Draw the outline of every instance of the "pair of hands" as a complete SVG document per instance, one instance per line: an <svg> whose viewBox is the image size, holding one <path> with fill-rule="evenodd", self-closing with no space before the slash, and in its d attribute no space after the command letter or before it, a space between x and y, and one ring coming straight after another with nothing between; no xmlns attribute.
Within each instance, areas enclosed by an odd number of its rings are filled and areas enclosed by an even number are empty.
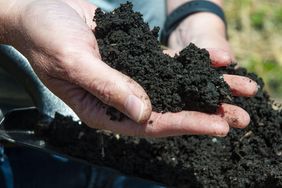
<svg viewBox="0 0 282 188"><path fill-rule="evenodd" d="M191 111L184 111L177 113L168 113L164 114L153 112L149 98L141 86L127 76L111 68L101 60L97 43L95 37L92 32L95 28L95 24L92 20L96 7L88 2L81 0L28 0L24 1L14 0L9 2L3 15L6 21L5 28L4 41L16 47L30 62L35 71L44 84L74 110L81 119L91 127L110 130L117 133L128 135L161 137L188 134L200 134L220 136L225 136L228 132L230 127L243 128L248 125L250 118L247 112L237 106L222 104L217 114L208 114ZM212 60L214 66L225 66L231 63L232 59L230 48L224 37L213 33L206 34L197 32L195 28L191 27L186 43L193 42L198 46L207 48L216 47L216 49L209 49ZM234 95L251 96L257 92L257 84L246 77L224 75L224 79L229 85ZM111 121L106 113L106 105L113 106L132 118L121 122ZM170 38L170 46L175 49L182 49L183 45L177 42L183 33L175 31ZM206 25L202 27L210 27Z"/></svg>

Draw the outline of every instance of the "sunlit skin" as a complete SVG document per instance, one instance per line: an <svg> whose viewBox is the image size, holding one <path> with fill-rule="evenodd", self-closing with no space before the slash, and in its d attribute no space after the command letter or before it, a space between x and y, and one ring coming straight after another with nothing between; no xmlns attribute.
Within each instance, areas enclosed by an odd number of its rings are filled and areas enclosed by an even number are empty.
<svg viewBox="0 0 282 188"><path fill-rule="evenodd" d="M20 51L30 62L35 71L45 85L55 94L68 104L87 125L94 128L105 129L125 135L160 137L191 134L196 135L204 135L225 136L231 127L240 128L246 127L250 121L248 113L239 107L223 103L216 114L208 114L191 111L184 111L177 113L168 113L164 114L153 112L149 98L143 88L133 80L108 66L101 60L97 43L92 31L95 30L95 24L92 20L96 7L86 1L80 0L5 0L0 2L0 42L12 45ZM169 47L176 52L189 42L193 42L201 47L208 48L214 66L226 66L232 62L233 56L225 36L213 33L197 32L197 30L211 30L211 28L192 28L193 19L200 19L202 14L198 14L183 23L182 27L192 25L185 36L176 30L170 38ZM229 85L235 96L253 96L257 90L257 84L246 77L228 75L224 75L224 79ZM105 104L113 106L131 118L121 122L111 121L105 111ZM203 27L223 27L216 24L222 21L215 17L211 17L215 24L199 24ZM183 45L176 42L183 36ZM173 51L167 52L173 54Z"/></svg>

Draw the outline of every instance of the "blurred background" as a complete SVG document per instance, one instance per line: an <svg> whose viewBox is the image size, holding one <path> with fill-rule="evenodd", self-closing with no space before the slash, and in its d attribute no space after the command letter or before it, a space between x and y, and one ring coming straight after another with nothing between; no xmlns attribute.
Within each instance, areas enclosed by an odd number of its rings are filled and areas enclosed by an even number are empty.
<svg viewBox="0 0 282 188"><path fill-rule="evenodd" d="M225 12L228 22L228 27L229 39L236 55L237 60L241 67L245 67L250 71L254 72L264 79L266 85L266 89L274 99L280 103L282 103L282 0L225 0Z"/></svg>

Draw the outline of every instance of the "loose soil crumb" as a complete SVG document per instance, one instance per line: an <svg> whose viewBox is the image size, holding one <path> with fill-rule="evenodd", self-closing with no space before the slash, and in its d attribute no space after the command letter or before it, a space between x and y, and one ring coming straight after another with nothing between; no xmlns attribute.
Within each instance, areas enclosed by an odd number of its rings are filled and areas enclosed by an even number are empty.
<svg viewBox="0 0 282 188"><path fill-rule="evenodd" d="M161 46L157 38L159 28L150 29L148 24L144 23L141 14L137 13L132 10L132 4L127 3L109 13L104 13L101 9L97 9L94 19L97 24L95 32L102 58L107 64L132 78L142 86L148 94L153 106L153 110L157 112L178 112L184 110L193 110L211 113L215 112L221 103L231 98L231 96L228 85L224 81L222 75L212 68L208 52L206 50L198 48L191 43L188 47L181 51L179 55L173 58L163 53ZM116 114L108 110L113 119L117 119Z"/></svg>

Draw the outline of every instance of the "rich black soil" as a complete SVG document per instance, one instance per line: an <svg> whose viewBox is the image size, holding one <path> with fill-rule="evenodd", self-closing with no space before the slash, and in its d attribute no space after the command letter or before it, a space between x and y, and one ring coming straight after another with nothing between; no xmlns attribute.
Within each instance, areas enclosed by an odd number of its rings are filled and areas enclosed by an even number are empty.
<svg viewBox="0 0 282 188"><path fill-rule="evenodd" d="M128 3L110 13L105 13L98 9L94 18L97 24L95 31L95 35L97 39L100 51L103 61L110 65L110 66L131 77L143 87L149 96L153 106L153 110L159 112L178 112L184 110L196 110L211 113L215 112L220 104L232 98L228 86L224 81L222 75L217 72L211 65L208 52L206 50L197 48L195 45L191 44L186 48L177 56L173 58L163 53L161 46L157 38L158 32L158 28L150 29L148 24L144 23L141 14L132 11L132 5Z"/></svg>
<svg viewBox="0 0 282 188"><path fill-rule="evenodd" d="M47 141L64 153L97 164L117 169L126 174L140 177L156 181L174 187L267 187L282 187L282 111L273 109L274 105L269 99L268 94L260 90L256 96L250 98L234 97L235 104L242 107L248 111L252 120L249 126L245 129L232 129L226 138L218 138L206 136L186 136L157 139L127 137L108 133L103 131L92 129L84 125L80 125L72 121L68 118L58 115L50 127L49 131L45 135ZM263 85L260 79L253 74L247 73L245 69L235 69L231 67L223 71L248 76Z"/></svg>
<svg viewBox="0 0 282 188"><path fill-rule="evenodd" d="M186 136L157 139L127 137L108 133L104 131L92 129L74 122L67 118L58 115L49 128L44 134L47 141L64 153L86 160L94 164L98 164L114 168L126 174L157 181L169 186L180 187L282 187L282 111L277 109L263 88L263 83L261 79L241 68L237 69L232 66L215 70L210 67L210 61L206 51L198 49L191 45L181 52L180 56L172 58L162 54L159 44L155 39L156 30L150 31L148 27L142 23L140 14L131 12L129 5L124 5L113 14L105 14L98 10L95 18L98 24L96 32L104 61L131 77L143 86L149 95L156 111L175 111L191 109L198 110L207 105L208 112L213 111L229 94L227 88L220 75L226 73L248 76L257 82L261 87L256 96L250 98L234 97L233 103L247 110L251 117L251 124L244 130L232 129L226 138L218 138L206 136ZM189 106L191 101L196 106Z"/></svg>

